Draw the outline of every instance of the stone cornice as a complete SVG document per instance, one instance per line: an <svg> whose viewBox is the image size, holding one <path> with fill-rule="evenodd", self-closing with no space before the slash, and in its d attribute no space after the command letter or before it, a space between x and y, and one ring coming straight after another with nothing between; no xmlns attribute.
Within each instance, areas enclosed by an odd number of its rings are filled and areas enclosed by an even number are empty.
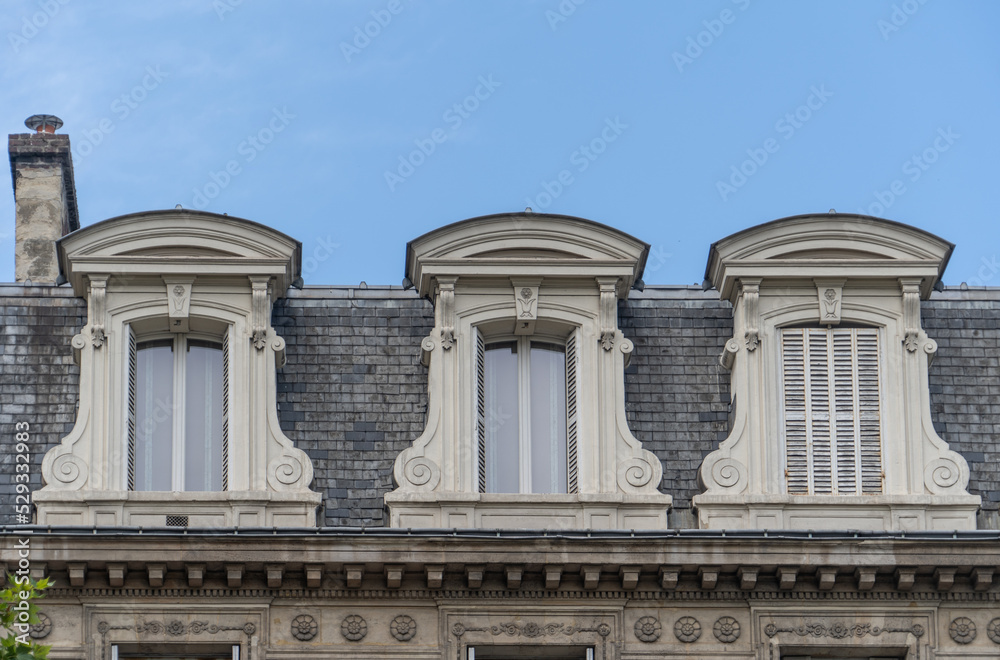
<svg viewBox="0 0 1000 660"><path fill-rule="evenodd" d="M824 596L859 598L864 594L883 594L879 598L1000 598L993 569L1000 561L996 538L963 538L932 540L882 539L877 540L684 538L654 539L483 538L396 536L298 536L292 541L282 534L245 536L63 535L38 533L30 537L32 570L40 574L54 575L61 586L105 591L113 587L193 590L208 589L259 591L298 589L309 592L325 589L389 591L486 591L525 596L529 593L618 593L623 597L657 598L678 592L707 595L722 592L781 598L788 592L811 598ZM0 557L10 571L17 566L18 538L4 535ZM439 563L443 556L461 557L461 562ZM197 557L195 564L182 557Z"/></svg>

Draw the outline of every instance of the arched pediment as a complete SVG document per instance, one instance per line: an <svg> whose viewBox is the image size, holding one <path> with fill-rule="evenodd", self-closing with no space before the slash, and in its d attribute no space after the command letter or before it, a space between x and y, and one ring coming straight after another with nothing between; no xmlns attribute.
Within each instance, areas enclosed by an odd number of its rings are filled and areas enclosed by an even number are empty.
<svg viewBox="0 0 1000 660"><path fill-rule="evenodd" d="M766 223L733 234L712 245L705 276L725 298L733 299L736 281L742 277L793 279L802 277L923 278L921 290L926 297L942 274L954 247L951 243L918 228L879 218L850 214L831 213L795 216Z"/></svg>
<svg viewBox="0 0 1000 660"><path fill-rule="evenodd" d="M280 296L300 273L301 244L287 235L249 220L199 211L172 209L131 214L102 221L68 234L58 242L60 266L63 275L81 296L86 286L85 276L89 274L129 275L140 276L146 274L221 275L269 275L275 277Z"/></svg>
<svg viewBox="0 0 1000 660"><path fill-rule="evenodd" d="M410 242L407 247L406 276L424 296L429 294L434 276L443 275L465 277L525 276L540 277L620 277L625 292L641 277L649 247L646 243L610 227L588 220L569 216L534 213L511 213L478 217L451 224L428 233Z"/></svg>

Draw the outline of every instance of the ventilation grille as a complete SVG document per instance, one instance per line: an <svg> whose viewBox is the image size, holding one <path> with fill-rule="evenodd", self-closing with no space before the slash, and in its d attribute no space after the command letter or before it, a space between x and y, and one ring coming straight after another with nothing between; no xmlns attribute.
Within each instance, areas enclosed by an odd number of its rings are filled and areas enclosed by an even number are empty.
<svg viewBox="0 0 1000 660"><path fill-rule="evenodd" d="M167 527L188 527L189 523L189 516L183 515L167 515L165 518L165 523Z"/></svg>

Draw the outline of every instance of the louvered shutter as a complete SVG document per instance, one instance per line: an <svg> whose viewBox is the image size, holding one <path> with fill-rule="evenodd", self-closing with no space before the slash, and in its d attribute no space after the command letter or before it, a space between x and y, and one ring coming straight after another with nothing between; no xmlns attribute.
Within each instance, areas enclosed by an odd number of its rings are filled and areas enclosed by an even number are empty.
<svg viewBox="0 0 1000 660"><path fill-rule="evenodd" d="M484 494L487 490L486 429L486 385L485 362L485 343L481 334L476 331L476 423L478 454L478 490Z"/></svg>
<svg viewBox="0 0 1000 660"><path fill-rule="evenodd" d="M567 443L567 489L569 493L578 493L578 486L577 467L578 463L577 438L577 344L575 331L567 341L565 350L566 372Z"/></svg>
<svg viewBox="0 0 1000 660"><path fill-rule="evenodd" d="M130 326L126 326L125 331L127 339L127 399L126 427L127 459L127 487L129 491L135 490L136 418L137 372L137 348L135 335Z"/></svg>
<svg viewBox="0 0 1000 660"><path fill-rule="evenodd" d="M878 330L869 328L845 328L829 329L808 328L782 330L782 364L783 426L786 454L786 483L789 494L854 494L882 492Z"/></svg>
<svg viewBox="0 0 1000 660"><path fill-rule="evenodd" d="M228 327L223 336L222 351L222 459L222 474L221 487L223 491L229 490L229 446L230 442L229 431L229 409L230 387L230 333Z"/></svg>

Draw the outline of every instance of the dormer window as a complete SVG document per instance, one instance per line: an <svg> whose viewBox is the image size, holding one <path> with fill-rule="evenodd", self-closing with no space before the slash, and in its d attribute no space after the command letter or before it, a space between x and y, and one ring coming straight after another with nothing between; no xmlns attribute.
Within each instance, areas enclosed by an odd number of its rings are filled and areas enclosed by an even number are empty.
<svg viewBox="0 0 1000 660"><path fill-rule="evenodd" d="M78 295L88 301L87 325L71 340L81 371L79 411L74 429L46 454L41 467L45 487L34 494L39 525L164 526L182 521L191 526L314 526L321 495L308 489L313 476L310 460L279 428L276 405L276 369L284 363L284 342L270 325L272 304L298 276L301 246L296 241L271 229L242 219L177 209L116 218L75 231L58 242L61 270Z"/></svg>
<svg viewBox="0 0 1000 660"><path fill-rule="evenodd" d="M397 489L385 496L392 527L468 527L635 529L666 529L670 497L659 491L662 465L629 431L624 406L624 370L633 346L618 328L617 306L640 277L649 246L616 230L580 218L529 213L480 217L444 227L410 242L407 252L407 278L435 305L435 328L421 343L424 364L429 367L427 424L423 434L397 457L393 471Z"/></svg>
<svg viewBox="0 0 1000 660"><path fill-rule="evenodd" d="M954 246L921 230L876 218L841 214L790 217L743 231L713 244L705 277L733 304L734 335L726 344L720 363L731 371L732 425L730 436L705 458L698 474L706 492L692 498L702 528L800 529L975 529L980 497L968 494L969 469L966 461L935 433L930 416L927 368L938 347L920 326L920 301L927 298L941 275Z"/></svg>

